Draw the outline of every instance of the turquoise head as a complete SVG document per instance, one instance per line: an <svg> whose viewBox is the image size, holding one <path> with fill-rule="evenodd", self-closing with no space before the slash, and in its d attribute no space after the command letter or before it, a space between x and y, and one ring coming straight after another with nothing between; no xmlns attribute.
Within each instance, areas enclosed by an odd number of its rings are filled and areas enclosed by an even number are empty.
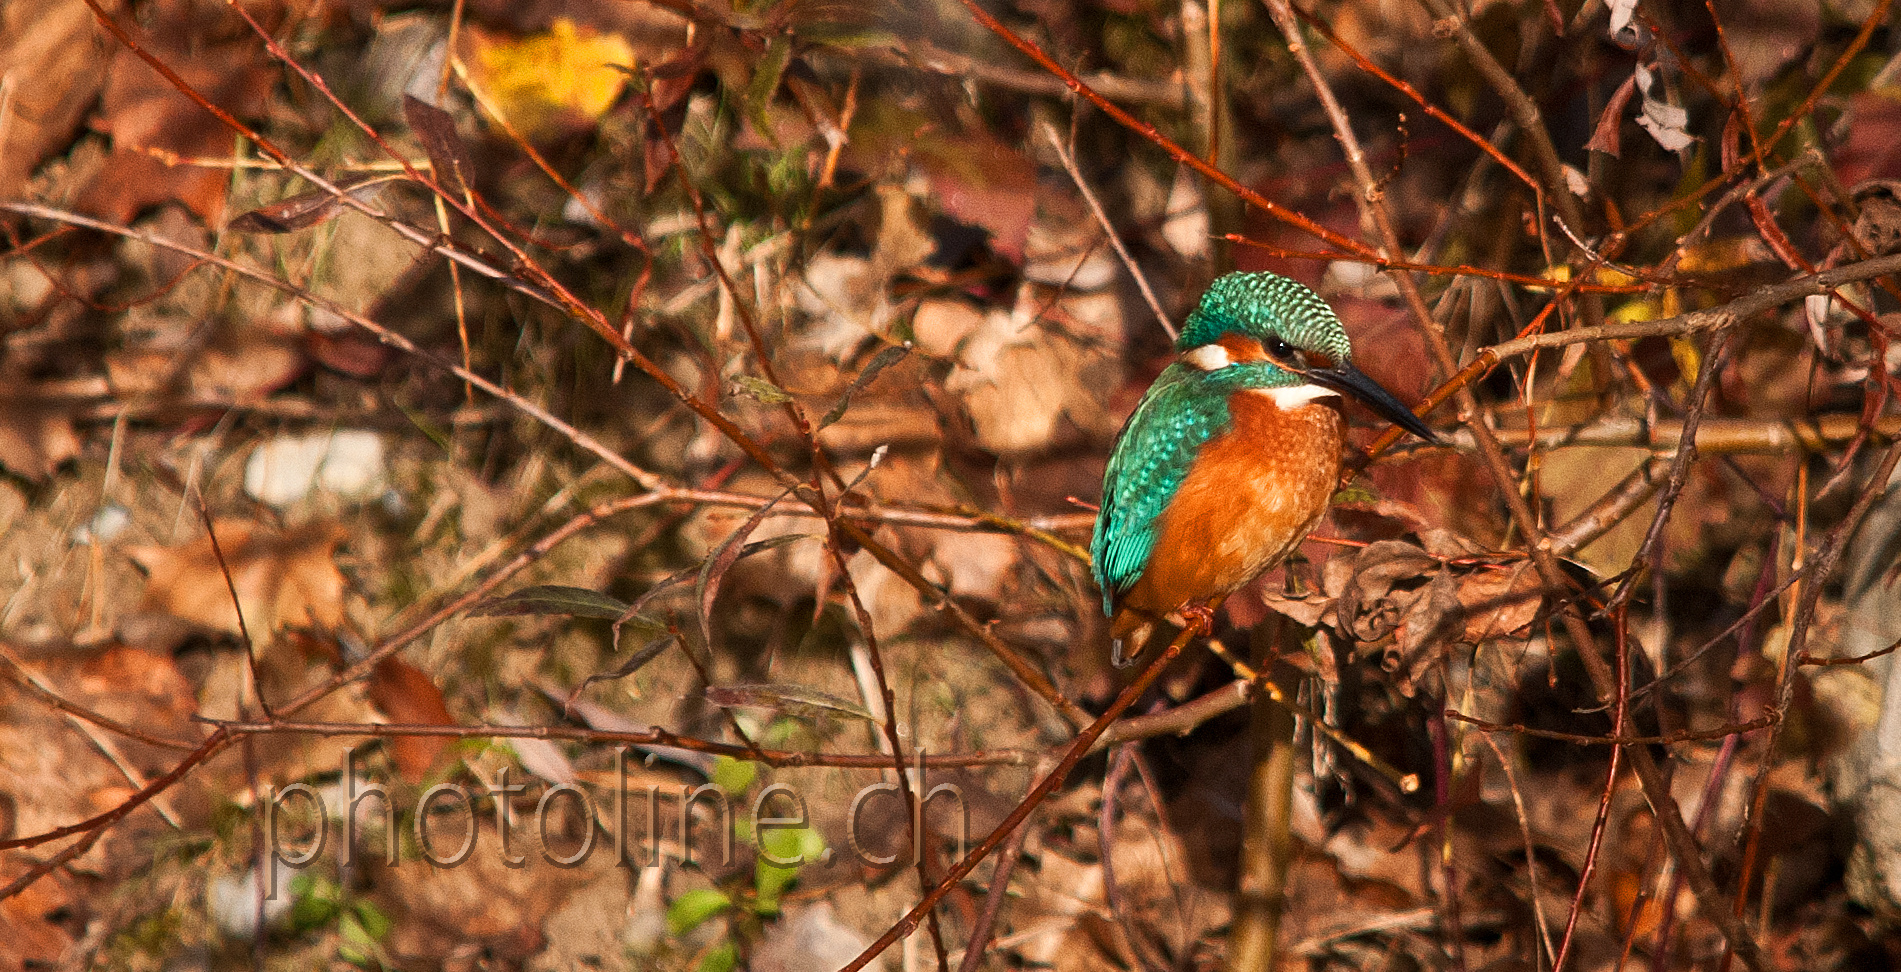
<svg viewBox="0 0 1901 972"><path fill-rule="evenodd" d="M1186 321L1176 344L1184 362L1208 374L1219 386L1304 389L1316 398L1340 392L1358 399L1375 412L1421 438L1433 439L1430 429L1386 389L1352 365L1352 345L1341 322L1330 306L1309 288L1293 280L1268 272L1235 272L1214 280Z"/></svg>

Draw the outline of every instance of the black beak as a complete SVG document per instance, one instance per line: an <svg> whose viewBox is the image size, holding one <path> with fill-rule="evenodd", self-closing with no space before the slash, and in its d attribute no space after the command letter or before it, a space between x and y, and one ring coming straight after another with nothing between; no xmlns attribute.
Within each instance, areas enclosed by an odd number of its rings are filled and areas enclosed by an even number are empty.
<svg viewBox="0 0 1901 972"><path fill-rule="evenodd" d="M1437 441L1433 431L1390 392L1348 362L1342 362L1330 368L1312 368L1305 372L1307 378L1318 385L1353 396L1376 413L1425 441Z"/></svg>

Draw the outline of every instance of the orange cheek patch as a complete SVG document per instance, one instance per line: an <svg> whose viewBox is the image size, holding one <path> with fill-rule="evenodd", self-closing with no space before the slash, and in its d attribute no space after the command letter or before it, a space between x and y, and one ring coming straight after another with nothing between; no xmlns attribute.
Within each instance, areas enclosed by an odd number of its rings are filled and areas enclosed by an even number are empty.
<svg viewBox="0 0 1901 972"><path fill-rule="evenodd" d="M1228 333L1218 338L1216 342L1227 351L1230 360L1234 362L1253 362L1267 360L1268 357L1262 345L1259 341L1236 334Z"/></svg>

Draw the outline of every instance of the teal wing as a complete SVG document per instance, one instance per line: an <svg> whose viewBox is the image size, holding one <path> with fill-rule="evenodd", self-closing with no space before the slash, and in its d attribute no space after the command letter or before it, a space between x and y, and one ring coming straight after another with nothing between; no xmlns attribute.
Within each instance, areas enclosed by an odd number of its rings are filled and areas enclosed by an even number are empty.
<svg viewBox="0 0 1901 972"><path fill-rule="evenodd" d="M1148 560L1156 538L1156 522L1185 478L1198 450L1231 421L1224 392L1208 387L1200 373L1178 363L1165 370L1145 395L1119 435L1105 472L1102 502L1092 542L1093 573L1103 593L1105 614L1113 614L1117 598L1135 584Z"/></svg>

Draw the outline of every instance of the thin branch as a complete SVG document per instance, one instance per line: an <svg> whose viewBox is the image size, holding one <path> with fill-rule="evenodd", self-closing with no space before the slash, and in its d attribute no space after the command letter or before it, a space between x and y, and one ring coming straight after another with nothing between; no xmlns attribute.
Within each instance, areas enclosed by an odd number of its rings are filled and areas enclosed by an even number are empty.
<svg viewBox="0 0 1901 972"><path fill-rule="evenodd" d="M1061 161L1065 169L1080 192L1117 255L1122 262L1161 326L1172 341L1178 337L1178 331L1163 309L1144 273L1136 263L1117 233L1101 203L1084 178L1072 155L1052 124L1045 122L1042 131Z"/></svg>

